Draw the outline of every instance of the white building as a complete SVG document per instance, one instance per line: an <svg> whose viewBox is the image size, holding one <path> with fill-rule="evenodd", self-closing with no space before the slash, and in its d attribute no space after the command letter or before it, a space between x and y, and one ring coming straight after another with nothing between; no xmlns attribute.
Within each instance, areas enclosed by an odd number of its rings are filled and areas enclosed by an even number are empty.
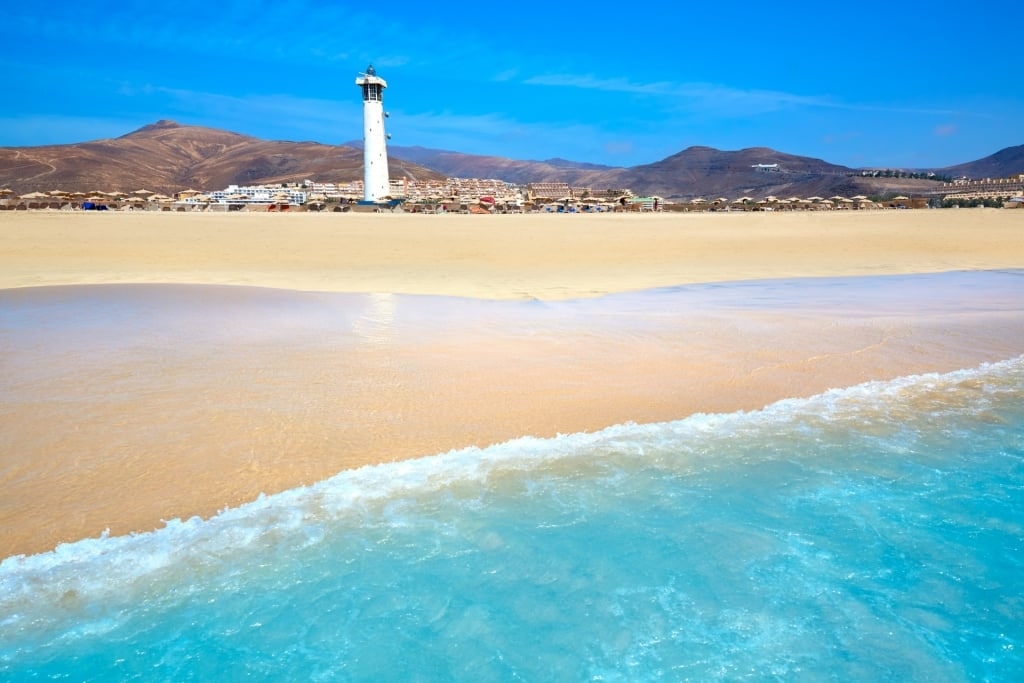
<svg viewBox="0 0 1024 683"><path fill-rule="evenodd" d="M246 204L275 203L286 203L294 205L301 205L305 203L307 198L306 192L292 188L287 188L268 186L246 186L230 185L225 189L211 192L207 195L212 202L219 203L242 203ZM202 200L202 196L187 200L190 203L198 203Z"/></svg>
<svg viewBox="0 0 1024 683"><path fill-rule="evenodd" d="M355 83L362 89L364 122L364 201L372 203L381 201L390 195L390 188L386 147L386 135L384 129L383 91L387 86L386 81L376 75L374 67L370 64L365 73L356 78Z"/></svg>

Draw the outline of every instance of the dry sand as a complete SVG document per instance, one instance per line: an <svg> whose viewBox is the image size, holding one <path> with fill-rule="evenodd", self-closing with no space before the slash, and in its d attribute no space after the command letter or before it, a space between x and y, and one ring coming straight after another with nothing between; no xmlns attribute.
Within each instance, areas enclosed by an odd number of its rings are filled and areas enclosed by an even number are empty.
<svg viewBox="0 0 1024 683"><path fill-rule="evenodd" d="M0 288L63 284L153 282L255 285L298 290L437 294L495 299L535 298L552 300L687 283L827 275L863 275L1020 267L1024 258L1024 211L974 209L968 210L711 214L503 215L301 214L58 213L0 212Z"/></svg>
<svg viewBox="0 0 1024 683"><path fill-rule="evenodd" d="M85 289L35 286L104 283L171 283L253 285L303 291L436 294L483 299L568 299L696 282L1024 268L1024 211L949 210L814 214L566 216L241 215L0 213L0 423L0 556L44 550L109 529L113 534L155 528L162 520L201 515L358 466L493 443L523 435L551 436L624 422L677 419L694 412L755 409L777 399L906 374L947 370L1024 354L1024 301L1014 294L943 293L939 300L833 307L814 293L804 303L661 311L641 302L541 305L378 295L345 298L244 288Z"/></svg>

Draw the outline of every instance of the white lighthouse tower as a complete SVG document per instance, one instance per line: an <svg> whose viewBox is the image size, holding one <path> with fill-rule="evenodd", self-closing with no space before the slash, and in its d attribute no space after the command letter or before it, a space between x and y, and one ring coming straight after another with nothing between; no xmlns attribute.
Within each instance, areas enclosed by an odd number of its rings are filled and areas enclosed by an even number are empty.
<svg viewBox="0 0 1024 683"><path fill-rule="evenodd" d="M384 128L383 91L387 86L386 81L378 76L373 66L369 64L365 73L356 78L355 83L362 89L364 124L364 203L375 203L383 201L390 193L389 173L386 146L386 136Z"/></svg>

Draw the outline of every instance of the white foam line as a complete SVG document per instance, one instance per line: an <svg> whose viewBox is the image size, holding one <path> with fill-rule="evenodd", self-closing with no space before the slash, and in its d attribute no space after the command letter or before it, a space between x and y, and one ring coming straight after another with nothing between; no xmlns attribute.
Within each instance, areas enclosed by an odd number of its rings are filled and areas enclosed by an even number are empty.
<svg viewBox="0 0 1024 683"><path fill-rule="evenodd" d="M207 566L232 559L239 551L256 546L270 534L302 535L304 528L406 492L433 491L457 482L482 482L498 470L529 470L541 463L587 454L635 452L639 456L654 445L675 446L711 437L730 438L769 425L775 428L808 419L833 421L846 418L859 425L859 413L909 404L912 398L932 392L952 393L967 380L982 381L983 389L1007 384L1018 392L1024 384L1024 356L943 374L933 373L872 382L848 388L831 390L810 398L782 400L757 411L715 414L697 414L678 421L652 424L621 423L596 432L561 435L548 439L524 437L485 448L467 448L418 459L395 462L346 471L318 483L259 498L251 503L224 510L210 519L170 520L162 529L116 537L103 536L60 545L52 551L29 556L13 556L0 563L0 614L14 615L0 619L0 633L28 605L72 595L91 601L150 581L179 566Z"/></svg>

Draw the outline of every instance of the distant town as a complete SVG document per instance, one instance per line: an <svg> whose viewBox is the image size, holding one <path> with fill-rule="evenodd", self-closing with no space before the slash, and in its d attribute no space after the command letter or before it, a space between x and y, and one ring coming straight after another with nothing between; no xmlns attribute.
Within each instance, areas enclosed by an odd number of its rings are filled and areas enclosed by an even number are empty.
<svg viewBox="0 0 1024 683"><path fill-rule="evenodd" d="M66 192L58 190L17 195L9 189L0 189L0 210L137 210L188 211L399 211L411 213L468 213L475 214L539 212L575 213L671 211L688 212L715 211L818 211L978 207L1024 208L1024 173L1010 178L972 180L964 178L954 179L928 194L887 197L852 196L810 197L745 196L696 198L683 201L668 201L658 196L637 196L627 188L573 187L567 183L549 182L517 185L494 179L450 178L443 181L414 180L407 178L390 180L390 193L383 204L370 207L359 205L364 193L363 180L336 183L307 180L303 182L247 186L231 185L215 192L185 189L170 196L142 189L131 192Z"/></svg>

